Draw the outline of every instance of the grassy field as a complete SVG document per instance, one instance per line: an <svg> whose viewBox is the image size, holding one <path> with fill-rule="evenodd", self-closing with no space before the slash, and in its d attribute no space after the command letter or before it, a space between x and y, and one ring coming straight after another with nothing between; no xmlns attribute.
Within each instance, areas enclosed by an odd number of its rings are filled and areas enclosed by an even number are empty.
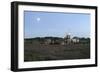
<svg viewBox="0 0 100 73"><path fill-rule="evenodd" d="M75 44L63 45L56 45L58 44L54 45L49 45L48 43L48 45L36 43L24 43L24 60L25 62L32 61L40 61L55 60L62 60L77 59L86 59L90 58L90 44L88 43L83 43L85 44L79 43Z"/></svg>

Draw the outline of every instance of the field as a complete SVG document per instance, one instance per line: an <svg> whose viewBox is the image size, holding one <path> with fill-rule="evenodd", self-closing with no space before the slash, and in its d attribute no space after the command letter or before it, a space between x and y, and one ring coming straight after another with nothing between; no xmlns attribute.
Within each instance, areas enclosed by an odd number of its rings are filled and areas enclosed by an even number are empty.
<svg viewBox="0 0 100 73"><path fill-rule="evenodd" d="M55 44L57 45L53 45L47 44L49 45L44 44L34 43L25 43L24 41L24 60L25 62L32 61L40 61L55 60L62 60L77 59L86 59L90 58L90 44L88 43L81 43L73 44L63 45L59 45Z"/></svg>

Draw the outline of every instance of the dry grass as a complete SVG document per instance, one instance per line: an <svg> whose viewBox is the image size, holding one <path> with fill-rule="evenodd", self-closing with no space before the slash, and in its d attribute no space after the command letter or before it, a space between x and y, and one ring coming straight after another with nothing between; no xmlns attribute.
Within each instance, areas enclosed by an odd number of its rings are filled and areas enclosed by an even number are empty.
<svg viewBox="0 0 100 73"><path fill-rule="evenodd" d="M27 61L39 61L54 60L60 60L75 59L85 59L90 58L90 47L89 43L83 44L82 43L76 44L62 45L48 45L36 43L24 43L24 48L25 46L24 51L24 59L25 63Z"/></svg>

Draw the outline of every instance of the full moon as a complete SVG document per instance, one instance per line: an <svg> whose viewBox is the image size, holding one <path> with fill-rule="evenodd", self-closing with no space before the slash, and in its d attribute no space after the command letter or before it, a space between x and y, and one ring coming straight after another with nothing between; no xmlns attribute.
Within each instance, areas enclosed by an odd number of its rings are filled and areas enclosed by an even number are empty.
<svg viewBox="0 0 100 73"><path fill-rule="evenodd" d="M40 18L37 18L37 21L40 21Z"/></svg>

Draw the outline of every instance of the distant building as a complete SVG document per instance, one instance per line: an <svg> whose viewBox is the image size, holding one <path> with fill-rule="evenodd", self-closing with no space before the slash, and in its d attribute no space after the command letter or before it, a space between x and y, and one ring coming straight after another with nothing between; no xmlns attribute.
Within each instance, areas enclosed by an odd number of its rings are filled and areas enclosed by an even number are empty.
<svg viewBox="0 0 100 73"><path fill-rule="evenodd" d="M70 44L71 42L71 36L72 35L68 34L64 37L64 42L65 46L66 44Z"/></svg>
<svg viewBox="0 0 100 73"><path fill-rule="evenodd" d="M79 43L80 41L78 37L73 37L72 40L73 43Z"/></svg>
<svg viewBox="0 0 100 73"><path fill-rule="evenodd" d="M78 37L73 37L72 39L70 34L65 34L67 35L63 38L61 38L49 37L45 38L44 44L58 44L65 45L73 43L79 43L80 42Z"/></svg>
<svg viewBox="0 0 100 73"><path fill-rule="evenodd" d="M52 39L45 39L45 44L51 44L52 43Z"/></svg>

